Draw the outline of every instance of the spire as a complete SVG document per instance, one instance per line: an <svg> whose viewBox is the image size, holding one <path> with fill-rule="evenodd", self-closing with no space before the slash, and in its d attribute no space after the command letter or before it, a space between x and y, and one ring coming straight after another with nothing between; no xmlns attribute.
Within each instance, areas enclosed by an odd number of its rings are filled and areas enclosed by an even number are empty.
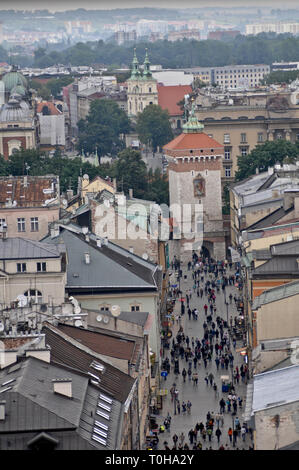
<svg viewBox="0 0 299 470"><path fill-rule="evenodd" d="M187 123L183 125L183 132L186 133L199 133L203 131L204 125L198 121L197 117L195 115L195 104L194 102L192 103L191 112Z"/></svg>
<svg viewBox="0 0 299 470"><path fill-rule="evenodd" d="M145 79L148 78L152 78L152 74L150 70L150 63L148 55L148 51L146 48L146 53L144 63L144 67L143 76Z"/></svg>
<svg viewBox="0 0 299 470"><path fill-rule="evenodd" d="M136 54L136 48L134 48L134 54L132 64L131 79L135 79L139 78L141 74L140 73L138 60Z"/></svg>

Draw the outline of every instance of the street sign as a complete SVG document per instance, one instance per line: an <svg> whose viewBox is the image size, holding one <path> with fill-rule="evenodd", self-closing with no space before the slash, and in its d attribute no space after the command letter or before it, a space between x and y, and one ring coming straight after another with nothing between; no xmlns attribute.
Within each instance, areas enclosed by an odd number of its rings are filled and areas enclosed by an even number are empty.
<svg viewBox="0 0 299 470"><path fill-rule="evenodd" d="M162 377L167 377L168 373L167 371L162 371L161 374Z"/></svg>

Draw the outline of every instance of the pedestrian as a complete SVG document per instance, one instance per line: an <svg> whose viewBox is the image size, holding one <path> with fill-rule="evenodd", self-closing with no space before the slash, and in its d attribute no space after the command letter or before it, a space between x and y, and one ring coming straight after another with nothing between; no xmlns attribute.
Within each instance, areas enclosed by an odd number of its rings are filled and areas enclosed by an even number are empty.
<svg viewBox="0 0 299 470"><path fill-rule="evenodd" d="M231 443L232 441L233 432L231 426L228 431L228 436Z"/></svg>
<svg viewBox="0 0 299 470"><path fill-rule="evenodd" d="M246 434L247 430L245 426L244 427L244 423L243 426L241 428L241 435L243 442L245 442Z"/></svg>
<svg viewBox="0 0 299 470"><path fill-rule="evenodd" d="M210 386L214 385L213 384L214 376L211 371L209 375L208 375Z"/></svg>
<svg viewBox="0 0 299 470"><path fill-rule="evenodd" d="M188 413L189 415L191 412L192 403L188 400L187 405L186 404Z"/></svg>
<svg viewBox="0 0 299 470"><path fill-rule="evenodd" d="M222 398L219 403L220 409L220 414L225 412L225 406L226 404L223 398Z"/></svg>
<svg viewBox="0 0 299 470"><path fill-rule="evenodd" d="M209 381L208 375L206 372L206 375L204 379L206 383L207 387L209 383Z"/></svg>
<svg viewBox="0 0 299 470"><path fill-rule="evenodd" d="M177 408L177 412L180 416L180 414L181 409L180 402L178 399L176 403Z"/></svg>
<svg viewBox="0 0 299 470"><path fill-rule="evenodd" d="M213 431L210 427L207 429L207 433L209 441L210 442L211 442Z"/></svg>
<svg viewBox="0 0 299 470"><path fill-rule="evenodd" d="M220 361L218 357L216 357L215 361L217 370L218 372L219 368Z"/></svg>
<svg viewBox="0 0 299 470"><path fill-rule="evenodd" d="M188 376L189 380L191 380L192 372L192 370L189 366L188 371Z"/></svg>
<svg viewBox="0 0 299 470"><path fill-rule="evenodd" d="M238 431L239 430L235 429L233 431L233 445L234 447L237 441L238 435Z"/></svg>
<svg viewBox="0 0 299 470"><path fill-rule="evenodd" d="M186 412L187 407L185 402L183 400L182 405L182 411L184 415Z"/></svg>
<svg viewBox="0 0 299 470"><path fill-rule="evenodd" d="M186 378L187 373L185 367L182 371L183 381L185 384Z"/></svg>
<svg viewBox="0 0 299 470"><path fill-rule="evenodd" d="M222 436L222 433L219 427L218 427L215 432L216 437L217 435L217 441L219 445L221 434Z"/></svg>
<svg viewBox="0 0 299 470"><path fill-rule="evenodd" d="M217 384L214 382L213 387L213 389L215 393L215 398L219 397L218 396Z"/></svg>
<svg viewBox="0 0 299 470"><path fill-rule="evenodd" d="M167 441L164 441L163 446L164 444L164 450L170 451L171 450L168 445Z"/></svg>
<svg viewBox="0 0 299 470"><path fill-rule="evenodd" d="M196 372L194 372L192 378L194 385L197 385L198 383L198 373Z"/></svg>
<svg viewBox="0 0 299 470"><path fill-rule="evenodd" d="M191 445L192 444L193 444L194 433L193 429L190 429L189 433L188 434L189 440Z"/></svg>

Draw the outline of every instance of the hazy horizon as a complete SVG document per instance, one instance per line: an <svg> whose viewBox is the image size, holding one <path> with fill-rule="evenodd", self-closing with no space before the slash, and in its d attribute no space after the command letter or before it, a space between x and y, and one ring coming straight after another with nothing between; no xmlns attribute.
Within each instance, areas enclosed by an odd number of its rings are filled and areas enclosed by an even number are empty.
<svg viewBox="0 0 299 470"><path fill-rule="evenodd" d="M42 0L16 0L12 1L6 0L1 0L0 10L47 10L51 12L59 11L74 10L81 8L88 10L108 10L134 8L161 8L176 9L199 8L223 7L227 8L240 7L251 8L249 7L260 8L278 8L282 10L292 8L299 9L299 4L297 0L287 0L282 4L277 0L251 0L249 4L246 0L210 0L207 6L206 0L185 0L183 6L181 1L175 0L171 1L167 0L127 0L123 1L119 0L88 0L86 3L81 0L53 0L50 2Z"/></svg>

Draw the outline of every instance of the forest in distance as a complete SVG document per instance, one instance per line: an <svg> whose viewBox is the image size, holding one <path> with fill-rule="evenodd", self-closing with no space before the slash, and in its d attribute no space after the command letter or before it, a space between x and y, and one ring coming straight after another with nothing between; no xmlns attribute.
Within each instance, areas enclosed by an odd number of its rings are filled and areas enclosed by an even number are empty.
<svg viewBox="0 0 299 470"><path fill-rule="evenodd" d="M60 64L75 66L86 65L100 65L112 68L130 66L132 60L134 47L136 51L138 59L142 64L144 58L144 50L148 48L151 64L160 64L164 68L211 67L244 64L266 64L270 65L274 62L286 61L299 61L299 38L285 34L279 35L272 33L262 33L256 36L250 36L238 35L235 39L227 41L205 40L198 41L194 40L170 41L162 40L152 43L144 41L120 46L112 42L97 41L81 42L61 50L46 49L48 47L40 47L35 50L34 57L28 58L26 62L30 61L30 66L42 68ZM0 45L0 61L8 61L8 51ZM14 56L15 65L23 65L17 61L22 61L22 57Z"/></svg>

